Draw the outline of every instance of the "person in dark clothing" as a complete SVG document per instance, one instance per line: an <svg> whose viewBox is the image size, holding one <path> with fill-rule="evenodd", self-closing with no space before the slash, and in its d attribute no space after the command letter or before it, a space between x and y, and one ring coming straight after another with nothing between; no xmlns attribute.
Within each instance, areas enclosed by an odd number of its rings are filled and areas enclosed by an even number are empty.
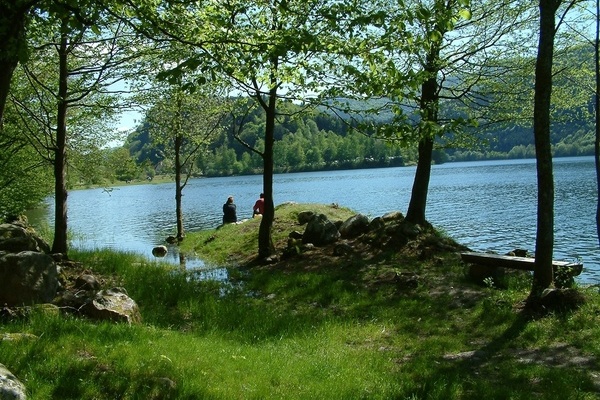
<svg viewBox="0 0 600 400"><path fill-rule="evenodd" d="M264 213L264 195L265 194L261 193L258 200L255 203L253 209L253 214L254 216L259 215L263 215Z"/></svg>
<svg viewBox="0 0 600 400"><path fill-rule="evenodd" d="M232 196L229 196L225 204L223 206L223 223L233 223L237 222L236 207L235 203L234 205L234 200Z"/></svg>

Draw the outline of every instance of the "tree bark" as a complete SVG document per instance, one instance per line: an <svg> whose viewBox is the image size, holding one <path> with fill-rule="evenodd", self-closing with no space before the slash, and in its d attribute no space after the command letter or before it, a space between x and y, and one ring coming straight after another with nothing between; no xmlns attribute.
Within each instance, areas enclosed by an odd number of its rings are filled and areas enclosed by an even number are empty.
<svg viewBox="0 0 600 400"><path fill-rule="evenodd" d="M421 131L421 137L418 147L418 160L408 209L406 219L409 222L422 225L426 224L426 209L428 190L431 173L431 168L433 148L435 134L432 130L437 126L439 101L437 75L438 71L439 51L439 46L433 46L427 57L426 71L429 75L428 79L422 84L422 90L420 102L420 108L422 119L420 127Z"/></svg>
<svg viewBox="0 0 600 400"><path fill-rule="evenodd" d="M68 105L67 95L68 91L68 68L67 64L68 50L68 40L66 34L62 32L59 51L59 83L57 113L57 121L54 165L55 187L55 216L54 239L52 249L52 253L61 253L66 256L68 251L67 234L67 202L66 173L66 139L67 135L66 120ZM64 32L67 30L63 29L60 31Z"/></svg>
<svg viewBox="0 0 600 400"><path fill-rule="evenodd" d="M274 248L271 234L274 217L273 182L273 173L274 169L273 164L274 133L275 127L277 92L277 87L273 86L270 90L267 106L265 110L266 114L265 137L265 146L263 154L263 162L264 166L263 175L264 213L262 217L259 229L258 246L259 258L266 258L273 254Z"/></svg>
<svg viewBox="0 0 600 400"><path fill-rule="evenodd" d="M417 167L413 184L409 206L406 217L406 221L416 224L424 225L426 222L426 208L429 182L430 180L433 145L433 139L430 137L423 137L418 144L418 158Z"/></svg>
<svg viewBox="0 0 600 400"><path fill-rule="evenodd" d="M594 47L595 45L595 94L594 98L595 116L595 147L594 145L595 153L595 163L597 186L597 205L596 216L597 234L600 245L600 0L596 0L596 31Z"/></svg>
<svg viewBox="0 0 600 400"><path fill-rule="evenodd" d="M534 103L534 136L536 152L538 187L537 224L534 273L531 294L533 298L539 297L543 290L551 286L553 281L553 272L552 265L554 234L554 189L552 159L550 135L550 110L552 86L552 71L555 30L555 15L561 0L540 0L539 4L540 16L540 28L536 72Z"/></svg>
<svg viewBox="0 0 600 400"><path fill-rule="evenodd" d="M175 152L175 174L176 192L175 196L176 202L176 219L177 231L176 235L179 242L184 238L183 216L182 207L182 194L183 188L181 182L182 169L181 160L181 150L183 138L180 134L177 134L175 138L174 148Z"/></svg>

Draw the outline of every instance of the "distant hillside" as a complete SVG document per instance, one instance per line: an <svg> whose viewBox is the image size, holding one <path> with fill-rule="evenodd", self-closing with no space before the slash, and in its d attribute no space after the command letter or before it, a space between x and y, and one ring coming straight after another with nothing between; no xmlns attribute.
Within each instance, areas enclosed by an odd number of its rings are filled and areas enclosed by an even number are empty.
<svg viewBox="0 0 600 400"><path fill-rule="evenodd" d="M276 144L274 157L275 172L285 172L395 166L413 164L417 161L416 144L410 148L400 148L392 141L385 142L368 136L351 128L368 118L379 124L387 124L393 116L386 98L362 102L355 100L338 99L329 106L310 112L301 112L300 107L291 103L281 102L281 114L278 118L275 133ZM471 140L469 148L445 148L434 151L435 163L488 159L535 158L534 138L531 127L506 126L493 128L466 128L477 140ZM197 161L198 174L205 176L219 176L235 174L254 174L262 172L262 159L234 139L232 129L226 120L223 131L208 147L207 152ZM554 155L559 156L571 156L590 155L594 153L594 131L592 123L569 115L568 122L557 123L552 126L552 140ZM165 163L164 147L154 144L147 125L141 124L127 139L124 145L139 166L151 167L157 173L169 173L169 163ZM243 141L259 150L264 149L264 115L259 107L249 115L240 135ZM379 110L372 116L367 115L367 110ZM445 113L452 114L446 107Z"/></svg>

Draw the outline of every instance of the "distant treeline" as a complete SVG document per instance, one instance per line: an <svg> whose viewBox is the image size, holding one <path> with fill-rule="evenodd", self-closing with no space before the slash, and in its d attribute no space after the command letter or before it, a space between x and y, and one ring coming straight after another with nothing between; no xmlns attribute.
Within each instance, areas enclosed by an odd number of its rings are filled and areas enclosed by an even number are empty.
<svg viewBox="0 0 600 400"><path fill-rule="evenodd" d="M516 126L500 130L491 130L484 133L480 148L472 149L453 149L447 150L448 157L447 161L470 161L492 159L512 159L535 158L535 148L532 128ZM595 132L593 124L581 122L553 124L551 133L553 154L556 157L566 157L594 155Z"/></svg>
<svg viewBox="0 0 600 400"><path fill-rule="evenodd" d="M325 112L308 114L289 114L294 116L281 116L276 127L274 158L275 173L340 169L400 166L414 164L417 160L416 147L401 147L393 140L378 139L350 127L347 122ZM514 126L506 128L491 130L474 130L473 134L480 138L475 148L449 149L439 149L434 152L434 163L494 159L535 158L535 150L532 128ZM197 174L204 176L221 176L262 173L262 158L233 138L232 128L225 128L210 144L197 160ZM165 157L163 148L154 144L147 126L143 124L128 137L124 146L140 169L135 173L151 175L155 173L167 174L172 172L172 161ZM555 156L569 156L592 155L594 151L594 133L591 124L578 122L553 126L552 138ZM263 147L264 120L260 111L249 116L240 133L242 141L260 151ZM128 173L128 179L132 179L133 170Z"/></svg>

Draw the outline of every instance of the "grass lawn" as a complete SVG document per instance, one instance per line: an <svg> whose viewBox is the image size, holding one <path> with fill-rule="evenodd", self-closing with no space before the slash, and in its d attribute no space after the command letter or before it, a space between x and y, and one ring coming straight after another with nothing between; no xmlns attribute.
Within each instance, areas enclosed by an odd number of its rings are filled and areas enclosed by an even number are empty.
<svg viewBox="0 0 600 400"><path fill-rule="evenodd" d="M600 297L597 288L578 287L586 302L578 309L531 315L521 307L529 292L532 279L525 274L508 275L502 284L477 285L466 278L464 266L451 240L434 231L425 231L402 246L379 246L376 240L351 243L352 252L334 257L334 246L305 250L294 256L282 257L267 265L255 263L259 218L245 223L187 235L181 247L218 266L228 266L228 282L198 280L196 272L144 261L134 255L111 252L74 252L69 256L110 285L124 287L140 307L144 323L131 325L92 321L70 314L33 311L26 318L1 320L0 329L0 361L26 385L29 399L533 399L599 399L600 391ZM289 232L303 229L295 220L304 209L326 214L333 221L347 219L353 211L330 206L285 204L277 208L272 238L279 253L286 247ZM26 333L31 335L11 336L7 334Z"/></svg>

